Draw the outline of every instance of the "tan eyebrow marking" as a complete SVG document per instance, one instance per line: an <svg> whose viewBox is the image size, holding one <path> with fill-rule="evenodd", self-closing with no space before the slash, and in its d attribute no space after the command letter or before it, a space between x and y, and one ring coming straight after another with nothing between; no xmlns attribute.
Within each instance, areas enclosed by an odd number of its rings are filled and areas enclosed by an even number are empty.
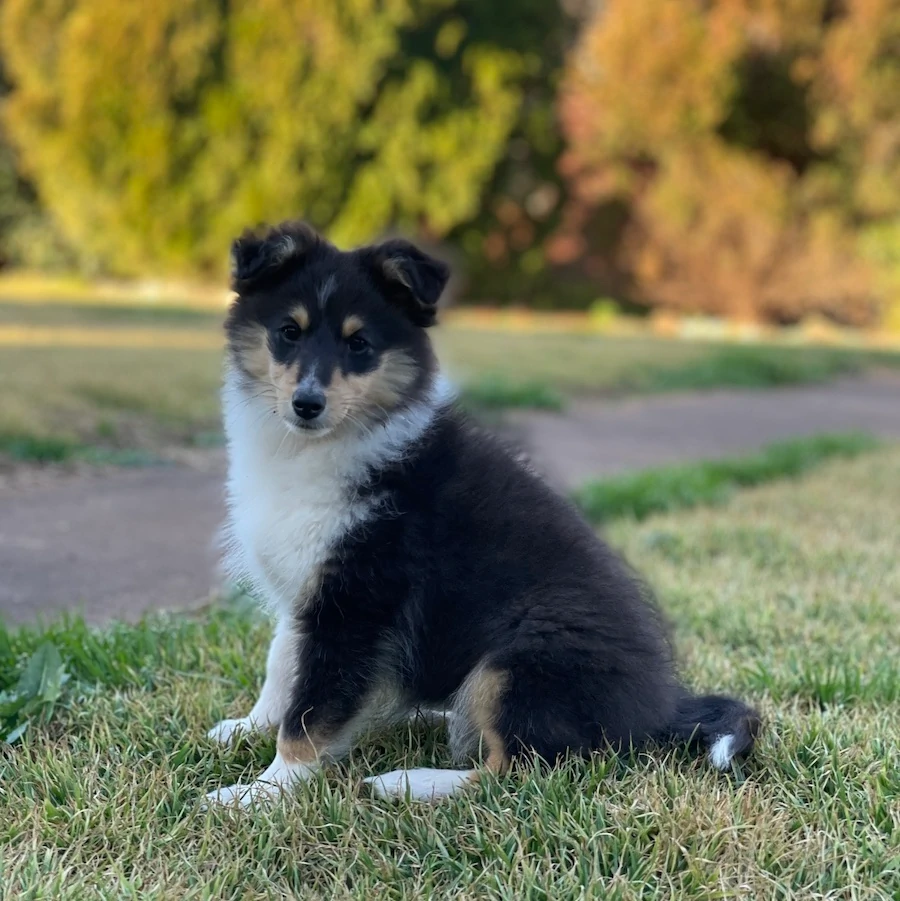
<svg viewBox="0 0 900 901"><path fill-rule="evenodd" d="M310 315L305 305L299 305L291 310L290 316L297 322L302 331L308 329L310 324Z"/></svg>
<svg viewBox="0 0 900 901"><path fill-rule="evenodd" d="M363 328L364 324L362 320L357 315L349 315L344 321L342 325L342 337L348 338Z"/></svg>

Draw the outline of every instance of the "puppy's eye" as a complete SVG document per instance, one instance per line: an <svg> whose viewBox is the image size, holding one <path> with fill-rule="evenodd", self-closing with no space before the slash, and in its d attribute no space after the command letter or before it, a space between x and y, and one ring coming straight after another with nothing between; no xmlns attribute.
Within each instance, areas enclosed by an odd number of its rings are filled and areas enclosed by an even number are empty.
<svg viewBox="0 0 900 901"><path fill-rule="evenodd" d="M287 342L295 342L299 340L301 336L301 329L296 323L290 322L291 323L286 323L279 328L279 333Z"/></svg>
<svg viewBox="0 0 900 901"><path fill-rule="evenodd" d="M351 353L358 354L364 353L369 350L370 344L365 338L358 334L354 334L346 339L348 347Z"/></svg>

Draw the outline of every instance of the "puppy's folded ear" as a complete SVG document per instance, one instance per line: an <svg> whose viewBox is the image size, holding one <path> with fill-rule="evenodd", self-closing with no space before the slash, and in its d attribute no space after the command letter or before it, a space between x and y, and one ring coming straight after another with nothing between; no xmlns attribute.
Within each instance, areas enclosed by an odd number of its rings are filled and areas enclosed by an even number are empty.
<svg viewBox="0 0 900 901"><path fill-rule="evenodd" d="M238 238L233 241L231 249L231 266L232 288L239 293L258 286L278 275L290 264L298 263L324 241L317 232L303 221L284 222L273 228L248 229Z"/></svg>
<svg viewBox="0 0 900 901"><path fill-rule="evenodd" d="M408 241L396 239L358 251L363 261L390 301L401 307L415 324L424 327L432 326L436 320L437 304L450 276L450 270L447 264L430 256Z"/></svg>

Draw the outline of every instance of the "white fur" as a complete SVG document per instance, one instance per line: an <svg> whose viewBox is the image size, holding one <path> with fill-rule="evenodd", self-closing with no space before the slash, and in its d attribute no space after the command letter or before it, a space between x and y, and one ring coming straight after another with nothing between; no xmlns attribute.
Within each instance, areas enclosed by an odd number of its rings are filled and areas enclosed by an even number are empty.
<svg viewBox="0 0 900 901"><path fill-rule="evenodd" d="M389 684L379 684L370 694L361 710L333 736L329 738L327 746L315 748L316 763L287 763L279 751L270 767L256 780L248 784L240 783L213 791L207 795L208 803L230 805L236 802L243 808L257 802L268 802L276 799L283 793L292 789L297 782L307 780L327 761L342 759L349 754L353 740L373 725L382 722L392 722L397 720L400 713L407 713L402 698Z"/></svg>
<svg viewBox="0 0 900 901"><path fill-rule="evenodd" d="M359 500L355 489L369 469L401 459L432 422L436 409L449 399L447 385L440 379L426 399L391 417L385 424L335 438L308 436L291 431L275 412L270 398L242 387L235 373L226 373L223 403L229 451L228 498L229 515L226 530L227 563L233 578L248 581L269 608L283 616L303 606L317 586L320 572L341 537L371 516L378 500Z"/></svg>
<svg viewBox="0 0 900 901"><path fill-rule="evenodd" d="M207 805L212 804L247 807L253 804L274 802L283 794L291 790L300 782L306 781L313 776L318 769L318 765L309 765L287 762L279 753L268 768L252 783L245 784L239 783L207 793Z"/></svg>
<svg viewBox="0 0 900 901"><path fill-rule="evenodd" d="M709 750L709 759L712 765L718 769L723 770L729 769L734 755L734 736L730 734L719 736Z"/></svg>
<svg viewBox="0 0 900 901"><path fill-rule="evenodd" d="M208 737L226 745L232 744L240 733L270 730L280 725L289 704L295 675L295 669L300 639L288 618L281 618L277 624L268 655L265 680L259 697L248 715L242 718L222 720L208 732Z"/></svg>
<svg viewBox="0 0 900 901"><path fill-rule="evenodd" d="M222 396L229 451L228 520L225 530L227 564L233 577L250 582L263 603L277 616L278 624L269 653L266 678L260 697L247 717L220 722L208 735L229 744L240 732L277 726L285 714L296 674L297 642L302 639L292 627L296 612L309 602L318 585L322 568L343 536L372 515L380 499L359 499L357 488L370 470L401 459L430 426L438 408L451 398L449 386L440 379L424 400L391 417L386 423L331 439L308 436L290 430L273 408L270 395L243 388L236 373L228 371ZM209 803L246 805L273 799L297 782L308 779L319 765L288 764L279 753L271 765L254 783L233 785L208 794ZM347 724L340 737L320 752L322 760L346 756L352 739L378 717L394 718L402 708L402 700L390 686L378 686L360 714Z"/></svg>
<svg viewBox="0 0 900 901"><path fill-rule="evenodd" d="M453 795L471 785L476 774L475 770L459 770L418 768L409 770L397 770L377 776L368 777L363 781L372 786L378 796L383 797L404 798L408 795L412 800L430 801Z"/></svg>
<svg viewBox="0 0 900 901"><path fill-rule="evenodd" d="M459 715L450 710L443 710L428 708L417 707L405 716L408 722L413 725L423 724L430 728L439 728L452 726L453 721Z"/></svg>

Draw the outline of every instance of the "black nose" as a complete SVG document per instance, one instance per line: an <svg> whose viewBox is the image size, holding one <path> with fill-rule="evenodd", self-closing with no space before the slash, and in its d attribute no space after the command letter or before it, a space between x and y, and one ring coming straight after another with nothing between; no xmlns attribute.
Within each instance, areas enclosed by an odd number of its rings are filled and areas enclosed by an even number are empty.
<svg viewBox="0 0 900 901"><path fill-rule="evenodd" d="M297 416L306 421L310 421L318 417L325 408L326 402L324 394L318 391L298 388L294 393L292 399L292 405Z"/></svg>

